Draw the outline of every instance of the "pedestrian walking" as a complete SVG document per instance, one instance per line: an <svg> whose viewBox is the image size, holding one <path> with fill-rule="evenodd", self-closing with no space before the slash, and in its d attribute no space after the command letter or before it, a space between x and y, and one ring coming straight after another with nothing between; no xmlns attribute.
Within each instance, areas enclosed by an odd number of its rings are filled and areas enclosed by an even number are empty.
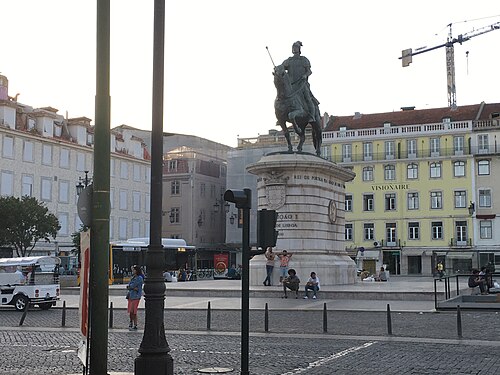
<svg viewBox="0 0 500 375"><path fill-rule="evenodd" d="M280 284L287 276L288 278L288 269L289 261L292 256L292 254L287 252L287 250L284 250L280 253L278 253L278 257L280 261Z"/></svg>
<svg viewBox="0 0 500 375"><path fill-rule="evenodd" d="M272 250L272 247L268 247L265 253L266 261L266 277L263 283L265 287L266 286L271 286L272 282L272 275L274 267L275 259L275 255Z"/></svg>
<svg viewBox="0 0 500 375"><path fill-rule="evenodd" d="M137 330L137 317L138 307L142 294L143 279L144 277L141 267L137 265L131 267L133 275L127 287L128 292L126 297L128 300L128 306L127 311L129 314L130 321L129 324L129 330L133 331Z"/></svg>
<svg viewBox="0 0 500 375"><path fill-rule="evenodd" d="M440 260L437 265L437 270L439 278L439 282L440 280L441 282L444 275L444 266L442 262Z"/></svg>

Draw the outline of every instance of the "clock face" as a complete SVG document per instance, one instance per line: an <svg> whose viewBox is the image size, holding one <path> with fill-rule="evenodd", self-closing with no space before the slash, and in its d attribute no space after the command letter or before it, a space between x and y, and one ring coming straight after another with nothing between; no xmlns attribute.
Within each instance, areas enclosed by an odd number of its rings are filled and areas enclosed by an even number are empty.
<svg viewBox="0 0 500 375"><path fill-rule="evenodd" d="M329 214L329 219L332 224L336 222L337 218L337 208L334 200L332 199L329 204L329 209L328 216Z"/></svg>

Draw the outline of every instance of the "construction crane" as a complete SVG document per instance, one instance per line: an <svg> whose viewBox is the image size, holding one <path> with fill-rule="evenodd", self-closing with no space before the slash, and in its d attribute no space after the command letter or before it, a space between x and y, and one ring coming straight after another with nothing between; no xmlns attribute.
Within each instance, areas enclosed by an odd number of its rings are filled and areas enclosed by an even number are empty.
<svg viewBox="0 0 500 375"><path fill-rule="evenodd" d="M454 50L454 44L458 42L460 45L474 37L496 30L500 29L500 22L496 22L496 23L489 25L483 27L464 34L460 34L457 38L453 38L452 33L452 24L448 24L449 32L447 42L433 47L424 47L416 49L414 53L411 49L406 49L402 51L402 56L398 58L402 60L402 66L405 67L409 66L412 61L412 57L416 55L437 49L442 47L446 47L446 60L447 80L448 102L449 107L456 108L456 96L455 73Z"/></svg>

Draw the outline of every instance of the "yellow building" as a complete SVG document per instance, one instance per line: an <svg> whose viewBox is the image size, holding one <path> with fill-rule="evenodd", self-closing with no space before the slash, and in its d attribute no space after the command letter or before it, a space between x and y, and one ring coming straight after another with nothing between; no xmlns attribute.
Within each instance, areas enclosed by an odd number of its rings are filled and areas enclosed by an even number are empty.
<svg viewBox="0 0 500 375"><path fill-rule="evenodd" d="M416 110L411 107L395 112L371 114L357 113L353 116L330 116L323 134L323 156L353 170L357 177L346 186L346 247L357 259L359 267L375 272L384 264L392 274L418 274L429 275L434 273L437 262L443 261L447 273L468 272L479 263L474 249L475 173L476 168L473 132L476 123L491 120L492 114L499 112L500 104L481 104L457 107Z"/></svg>

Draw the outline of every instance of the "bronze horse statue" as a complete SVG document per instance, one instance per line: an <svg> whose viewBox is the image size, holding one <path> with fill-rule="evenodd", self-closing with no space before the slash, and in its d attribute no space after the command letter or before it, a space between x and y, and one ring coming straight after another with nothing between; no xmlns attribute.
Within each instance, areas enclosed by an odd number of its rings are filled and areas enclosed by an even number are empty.
<svg viewBox="0 0 500 375"><path fill-rule="evenodd" d="M295 131L299 137L299 143L297 147L297 152L302 152L303 143L305 142L305 129L310 123L312 130L313 144L317 155L320 156L321 152L322 134L321 118L318 105L314 102L315 113L311 114L307 112L307 106L301 94L302 87L300 84L305 85L307 81L299 82L298 88L294 90L289 76L283 65L277 65L273 73L274 77L274 83L277 90L277 95L274 104L277 121L276 125L281 127L287 141L289 153L293 150L289 132L285 122L291 123Z"/></svg>

